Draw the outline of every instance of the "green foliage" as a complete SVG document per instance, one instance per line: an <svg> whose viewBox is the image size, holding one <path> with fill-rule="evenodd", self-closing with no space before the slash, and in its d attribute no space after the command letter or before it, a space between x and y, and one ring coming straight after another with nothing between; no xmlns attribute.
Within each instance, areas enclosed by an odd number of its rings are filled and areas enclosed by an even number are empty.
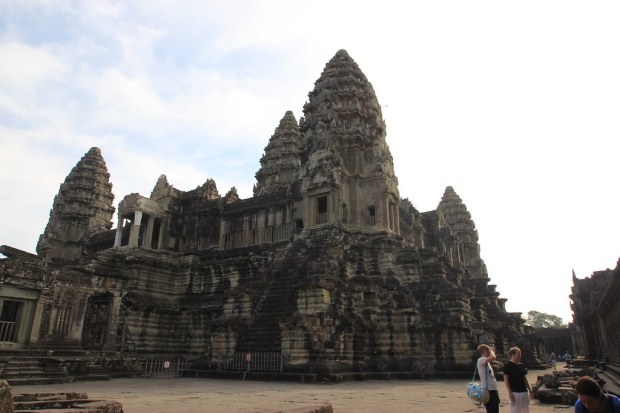
<svg viewBox="0 0 620 413"><path fill-rule="evenodd" d="M529 311L525 323L526 324L536 328L563 328L568 327L559 316L553 315L536 311Z"/></svg>

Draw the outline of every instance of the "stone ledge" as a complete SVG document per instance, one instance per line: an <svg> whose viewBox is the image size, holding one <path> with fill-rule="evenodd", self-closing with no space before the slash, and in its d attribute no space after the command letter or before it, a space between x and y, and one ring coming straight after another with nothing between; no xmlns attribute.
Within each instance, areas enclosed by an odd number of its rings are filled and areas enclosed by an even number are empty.
<svg viewBox="0 0 620 413"><path fill-rule="evenodd" d="M225 379L266 381L293 381L305 383L328 382L338 383L348 381L383 380L417 380L440 379L471 379L471 372L457 371L439 371L417 372L354 372L330 374L326 376L312 373L290 373L268 372L219 371L213 370L189 370L184 372L183 377L199 377Z"/></svg>
<svg viewBox="0 0 620 413"><path fill-rule="evenodd" d="M69 413L73 412L88 413L123 413L123 409L121 403L116 401L94 400L89 399L86 393L71 392L67 393L44 393L22 394L12 395L10 384L6 381L0 379L0 412L5 413L12 413L16 412L25 413L31 412L42 413Z"/></svg>

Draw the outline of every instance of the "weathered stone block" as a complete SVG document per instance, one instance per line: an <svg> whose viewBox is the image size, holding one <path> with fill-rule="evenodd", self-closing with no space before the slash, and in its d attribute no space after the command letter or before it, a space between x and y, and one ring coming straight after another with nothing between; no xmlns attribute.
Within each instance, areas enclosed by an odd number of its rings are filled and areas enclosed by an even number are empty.
<svg viewBox="0 0 620 413"><path fill-rule="evenodd" d="M8 383L4 380L0 380L0 412L7 413L13 413L13 402L12 398L11 389Z"/></svg>

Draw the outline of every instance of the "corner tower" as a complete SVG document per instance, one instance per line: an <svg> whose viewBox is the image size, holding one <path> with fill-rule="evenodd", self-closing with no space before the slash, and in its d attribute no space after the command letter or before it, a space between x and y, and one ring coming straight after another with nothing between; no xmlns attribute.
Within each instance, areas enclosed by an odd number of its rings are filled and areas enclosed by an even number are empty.
<svg viewBox="0 0 620 413"><path fill-rule="evenodd" d="M56 258L71 262L79 261L85 251L85 245L92 235L111 229L112 225L111 219L114 213L112 185L109 181L109 175L106 164L99 148L93 147L79 161L66 178L54 200L48 223L37 244L37 253L49 261Z"/></svg>
<svg viewBox="0 0 620 413"><path fill-rule="evenodd" d="M301 141L301 137L298 124L292 111L287 111L275 131L265 149L265 153L260 160L261 167L256 174L257 183L254 188L254 196L257 196L275 192L287 191L296 180L300 165L299 156L299 148Z"/></svg>
<svg viewBox="0 0 620 413"><path fill-rule="evenodd" d="M355 62L345 50L340 50L328 63L309 95L309 100L304 106L304 117L300 119L300 128L302 136L301 165L298 181L303 200L304 220L310 226L330 222L339 222L349 227L369 231L384 231L399 232L399 196L397 179L394 173L393 161L386 140L386 129L380 106L372 86Z"/></svg>
<svg viewBox="0 0 620 413"><path fill-rule="evenodd" d="M487 268L480 255L479 237L475 225L467 208L459 196L454 190L452 186L447 186L441 200L437 208L438 212L443 215L446 223L450 228L454 236L460 260L469 272L472 278L488 278Z"/></svg>

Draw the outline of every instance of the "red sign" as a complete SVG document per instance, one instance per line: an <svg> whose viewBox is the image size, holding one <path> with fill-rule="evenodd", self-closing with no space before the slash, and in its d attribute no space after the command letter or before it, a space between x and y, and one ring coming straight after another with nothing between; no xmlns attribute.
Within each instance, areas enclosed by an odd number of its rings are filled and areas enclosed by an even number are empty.
<svg viewBox="0 0 620 413"><path fill-rule="evenodd" d="M252 358L251 353L249 352L247 352L245 358L247 363L250 363Z"/></svg>

